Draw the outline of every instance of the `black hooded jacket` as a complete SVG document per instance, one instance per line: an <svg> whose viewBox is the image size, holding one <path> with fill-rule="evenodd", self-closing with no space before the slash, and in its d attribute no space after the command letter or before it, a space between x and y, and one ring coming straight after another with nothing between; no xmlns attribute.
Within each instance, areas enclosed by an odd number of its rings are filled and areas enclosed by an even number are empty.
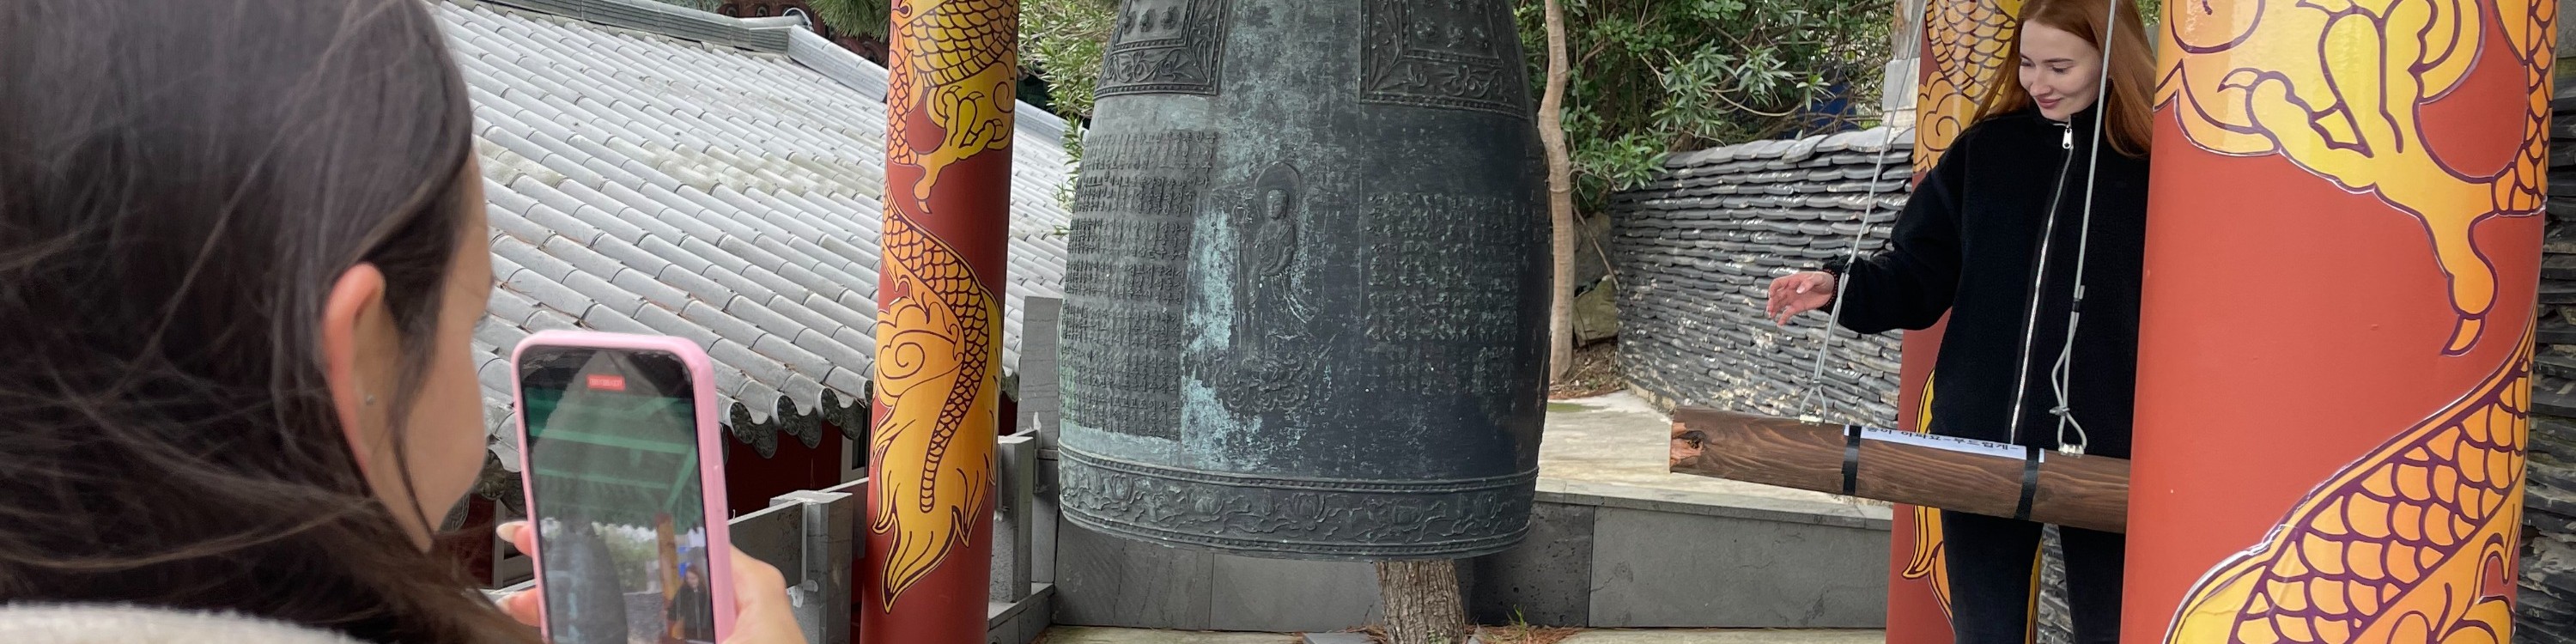
<svg viewBox="0 0 2576 644"><path fill-rule="evenodd" d="M1891 246L1854 264L1826 266L1846 281L1839 324L1861 333L1924 329L1950 314L1933 378L1930 429L1936 434L2050 448L2058 447L2057 396L2049 376L2065 343L2075 284L2096 110L2089 109L2064 122L2049 120L2034 108L1986 119L1963 131L1929 175L1922 178L1895 224ZM2088 440L2086 454L2129 457L2148 161L2104 148L2093 176L2089 242L2084 254L2082 317L2073 340L2067 401ZM2030 349L2019 429L2008 424L2025 347ZM2042 238L2053 214L2055 227L2045 274L2039 274ZM2035 325L2030 324L2034 282L2041 284Z"/></svg>

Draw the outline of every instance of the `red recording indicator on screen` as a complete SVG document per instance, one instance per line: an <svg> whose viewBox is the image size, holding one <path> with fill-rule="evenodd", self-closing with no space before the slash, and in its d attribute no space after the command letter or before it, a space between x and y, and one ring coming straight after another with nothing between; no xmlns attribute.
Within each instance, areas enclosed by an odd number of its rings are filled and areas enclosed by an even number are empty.
<svg viewBox="0 0 2576 644"><path fill-rule="evenodd" d="M622 392L626 390L625 378L621 375L607 374L594 374L586 376L586 384L589 389L597 391L605 391Z"/></svg>

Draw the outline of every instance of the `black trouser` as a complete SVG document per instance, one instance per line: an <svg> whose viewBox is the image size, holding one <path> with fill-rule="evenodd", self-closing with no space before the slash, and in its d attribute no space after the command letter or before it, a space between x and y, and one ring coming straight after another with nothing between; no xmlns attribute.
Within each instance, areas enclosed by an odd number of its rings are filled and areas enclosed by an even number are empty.
<svg viewBox="0 0 2576 644"><path fill-rule="evenodd" d="M1951 607L1955 644L2022 644L2031 640L2034 629L2030 609L2035 596L2034 566L2044 527L2040 523L1957 512L1941 512L1944 548L1952 594ZM2059 536L2065 560L2068 603L2077 644L2114 644L2118 643L2125 535L2060 526Z"/></svg>

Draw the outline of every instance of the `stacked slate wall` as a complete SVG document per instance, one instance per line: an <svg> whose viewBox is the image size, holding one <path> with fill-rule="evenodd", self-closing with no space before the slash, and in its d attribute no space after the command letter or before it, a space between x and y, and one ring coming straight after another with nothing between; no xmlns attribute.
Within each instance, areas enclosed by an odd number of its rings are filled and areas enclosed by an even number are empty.
<svg viewBox="0 0 2576 644"><path fill-rule="evenodd" d="M1765 141L1671 155L1664 178L1612 198L1612 242L1621 324L1620 365L1632 387L1663 406L1688 405L1782 415L1801 414L1813 381L1818 415L1834 420L1892 426L1896 418L1899 337L1894 333L1863 337L1837 330L1821 378L1811 378L1826 324L1824 314L1808 314L1784 329L1763 318L1763 303L1770 280L1847 254L1865 224L1862 254L1880 249L1909 191L1911 132L1873 129L1794 140Z"/></svg>
<svg viewBox="0 0 2576 644"><path fill-rule="evenodd" d="M2560 58L2553 107L2558 114L2549 130L2552 141L2547 231L2544 248L2537 341L2542 344L2536 362L2525 507L2525 547L2521 573L2516 640L2540 644L2576 644L2576 77L2568 73L2576 59Z"/></svg>

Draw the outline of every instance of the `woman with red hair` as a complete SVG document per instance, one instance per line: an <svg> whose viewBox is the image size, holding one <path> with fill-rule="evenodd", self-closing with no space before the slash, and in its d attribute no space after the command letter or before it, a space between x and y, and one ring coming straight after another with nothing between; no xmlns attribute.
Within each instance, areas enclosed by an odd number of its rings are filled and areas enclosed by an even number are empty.
<svg viewBox="0 0 2576 644"><path fill-rule="evenodd" d="M1916 189L1896 222L1890 246L1873 255L1779 278L1771 284L1766 313L1782 324L1801 313L1835 306L1838 323L1862 334L1927 327L1950 317L1930 388L1929 431L1937 434L2128 458L2150 141L2152 64L2138 10L2127 0L2032 0L2008 52L2018 83L1997 82L1973 121ZM1959 644L2028 642L2039 523L1947 511L1942 515L1955 641ZM2077 641L2117 642L2124 539L2120 534L2061 527Z"/></svg>

